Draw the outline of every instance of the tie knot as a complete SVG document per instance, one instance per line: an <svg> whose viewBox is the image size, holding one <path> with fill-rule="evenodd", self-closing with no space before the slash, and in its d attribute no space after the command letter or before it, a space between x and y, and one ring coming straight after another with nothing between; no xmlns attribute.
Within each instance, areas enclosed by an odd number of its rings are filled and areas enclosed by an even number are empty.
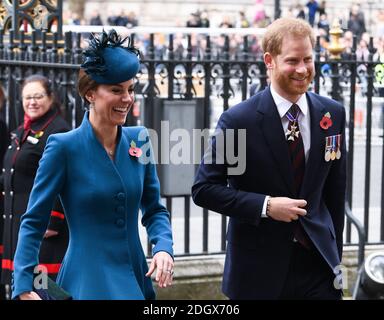
<svg viewBox="0 0 384 320"><path fill-rule="evenodd" d="M300 112L300 109L298 105L296 104L292 104L291 108L289 110L290 113L295 116Z"/></svg>
<svg viewBox="0 0 384 320"><path fill-rule="evenodd" d="M292 104L292 105L288 111L287 110L286 116L290 122L297 121L299 116L300 110L299 106L296 104Z"/></svg>

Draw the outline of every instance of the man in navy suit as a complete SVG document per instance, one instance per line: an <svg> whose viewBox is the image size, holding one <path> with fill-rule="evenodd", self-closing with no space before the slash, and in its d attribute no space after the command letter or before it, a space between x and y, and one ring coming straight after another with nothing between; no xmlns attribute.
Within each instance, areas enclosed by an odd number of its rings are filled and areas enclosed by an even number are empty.
<svg viewBox="0 0 384 320"><path fill-rule="evenodd" d="M342 243L346 178L345 123L345 111L343 106L337 102L307 91L315 73L313 57L314 39L313 32L308 23L300 19L283 18L275 21L268 27L263 39L264 61L267 67L271 82L269 87L226 111L222 114L208 150L198 170L192 190L194 202L198 205L230 217L227 236L228 241L223 279L223 292L231 299L342 299L340 265L342 254ZM239 161L245 161L245 170L239 174L231 170L234 166L224 157L228 148L239 151ZM246 130L245 139L224 139L224 148L218 136L228 137L227 132L239 132L241 128ZM240 153L241 145L245 145L245 152Z"/></svg>

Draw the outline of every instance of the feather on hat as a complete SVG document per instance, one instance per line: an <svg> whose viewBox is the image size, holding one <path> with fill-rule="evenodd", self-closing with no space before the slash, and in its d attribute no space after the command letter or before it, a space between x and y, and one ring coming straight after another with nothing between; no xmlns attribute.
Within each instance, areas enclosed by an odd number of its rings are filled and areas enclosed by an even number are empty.
<svg viewBox="0 0 384 320"><path fill-rule="evenodd" d="M140 68L140 51L131 45L131 39L127 37L121 40L121 36L117 34L116 30L112 29L108 34L103 30L103 32L97 36L92 34L92 38L89 41L89 47L83 51L84 61L81 66L88 75L98 84L118 84L134 78ZM123 46L124 41L127 41L127 47Z"/></svg>

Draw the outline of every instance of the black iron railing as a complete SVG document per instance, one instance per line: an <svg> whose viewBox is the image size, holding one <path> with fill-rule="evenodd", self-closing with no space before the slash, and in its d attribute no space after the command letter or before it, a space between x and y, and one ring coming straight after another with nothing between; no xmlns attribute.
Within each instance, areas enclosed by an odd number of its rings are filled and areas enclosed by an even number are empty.
<svg viewBox="0 0 384 320"><path fill-rule="evenodd" d="M267 85L266 69L259 53L255 53L254 47L257 42L253 36L243 36L236 46L231 45L232 36L220 35L222 42L207 35L199 35L197 40L186 34L186 49L175 46L175 37L171 33L160 51L155 39L155 34L151 34L145 44L145 53L141 69L137 77L136 95L138 108L142 112L130 116L128 124L143 124L150 128L155 128L162 119L155 107L160 99L167 101L193 101L199 98L202 102L197 107L201 116L200 128L211 128L215 126L215 115L249 97L251 93L261 90ZM356 98L366 100L364 112L365 116L362 143L365 152L364 195L363 215L360 219L364 229L364 243L384 243L384 195L381 191L380 211L374 224L379 227L379 233L373 241L369 236L371 231L370 216L371 204L370 200L372 184L371 177L371 161L380 161L384 165L383 139L376 135L378 131L383 136L382 119L379 125L372 118L373 112L384 106L373 106L373 98L378 96L377 75L374 68L381 62L373 61L375 51L371 39L369 61L356 61L356 40L350 53L341 60L330 60L321 47L318 39L315 50L315 66L316 74L313 84L314 91L344 102L348 116L348 174L347 197L348 210L345 239L345 244L355 244L359 241L352 236L351 221L358 226L359 220L354 221L353 191L356 184L354 167L356 126ZM10 129L16 128L22 121L22 113L20 87L24 78L33 73L42 73L51 79L53 88L62 104L62 113L73 128L80 124L84 111L84 104L77 92L76 87L83 43L82 34L66 33L62 43L56 34L48 40L45 32L38 40L33 32L30 36L30 42L26 43L24 33L20 32L20 41L15 42L12 31L5 36L0 32L0 81L7 94L7 101L3 114ZM177 222L183 237L177 240L180 247L175 252L179 255L218 253L225 251L226 217L217 215L204 209L196 208L190 200L190 194L164 195L166 204L172 215L172 223ZM382 158L372 158L372 138L379 141ZM380 174L375 174L375 188L384 187L384 169ZM142 35L131 35L136 43L143 44ZM356 88L361 89L358 94ZM359 229L359 235L363 234Z"/></svg>

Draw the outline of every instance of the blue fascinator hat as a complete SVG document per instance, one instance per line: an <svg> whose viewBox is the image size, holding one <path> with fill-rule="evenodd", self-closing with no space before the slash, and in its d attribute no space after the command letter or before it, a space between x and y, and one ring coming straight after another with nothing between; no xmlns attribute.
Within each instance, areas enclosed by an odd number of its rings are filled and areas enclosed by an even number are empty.
<svg viewBox="0 0 384 320"><path fill-rule="evenodd" d="M88 75L98 84L118 84L129 80L135 77L140 67L140 51L131 45L131 39L128 37L122 39L113 28L108 34L104 31L98 36L92 35L89 41L89 47L83 51L84 61L81 66ZM127 41L127 46L122 45Z"/></svg>

